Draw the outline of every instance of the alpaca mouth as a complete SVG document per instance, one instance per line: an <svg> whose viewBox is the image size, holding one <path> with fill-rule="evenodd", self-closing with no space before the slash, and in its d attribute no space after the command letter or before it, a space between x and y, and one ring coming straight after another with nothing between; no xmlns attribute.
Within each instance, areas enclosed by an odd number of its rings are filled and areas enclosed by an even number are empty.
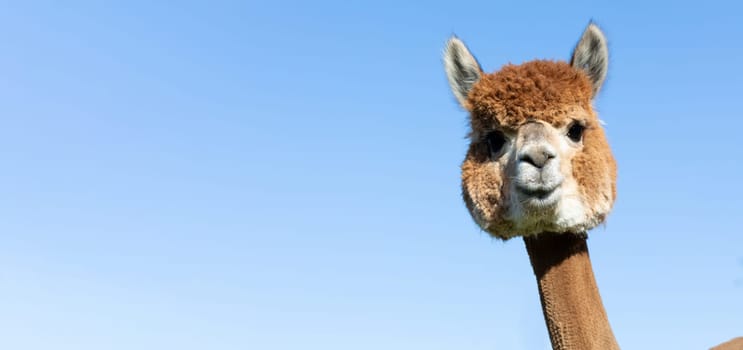
<svg viewBox="0 0 743 350"><path fill-rule="evenodd" d="M524 188L518 187L520 188L517 188L520 193L526 197L528 197L538 199L545 199L551 195L555 190L556 189L545 189L541 188L535 189L530 189Z"/></svg>
<svg viewBox="0 0 743 350"><path fill-rule="evenodd" d="M539 187L527 187L517 186L516 190L518 194L519 200L522 206L533 209L531 210L546 209L552 207L558 202L560 196L559 193L559 186L551 187L537 186Z"/></svg>
<svg viewBox="0 0 743 350"><path fill-rule="evenodd" d="M537 199L545 199L555 193L559 186L550 186L552 187L544 186L523 186L517 185L516 190L524 197L532 198Z"/></svg>

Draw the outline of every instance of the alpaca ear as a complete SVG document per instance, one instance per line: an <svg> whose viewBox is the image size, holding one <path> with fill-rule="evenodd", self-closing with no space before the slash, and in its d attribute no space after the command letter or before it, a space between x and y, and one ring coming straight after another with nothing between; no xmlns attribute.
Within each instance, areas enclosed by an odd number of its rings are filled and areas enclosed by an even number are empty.
<svg viewBox="0 0 743 350"><path fill-rule="evenodd" d="M572 54L571 65L575 68L583 71L588 75L593 87L594 98L604 82L608 69L608 54L607 41L602 31L594 23L590 23L584 32L580 40L574 49Z"/></svg>
<svg viewBox="0 0 743 350"><path fill-rule="evenodd" d="M465 44L461 40L453 35L447 42L443 57L445 69L449 83L453 93L461 105L466 108L467 95L476 82L480 81L481 73L481 69L479 64L475 58L469 51Z"/></svg>

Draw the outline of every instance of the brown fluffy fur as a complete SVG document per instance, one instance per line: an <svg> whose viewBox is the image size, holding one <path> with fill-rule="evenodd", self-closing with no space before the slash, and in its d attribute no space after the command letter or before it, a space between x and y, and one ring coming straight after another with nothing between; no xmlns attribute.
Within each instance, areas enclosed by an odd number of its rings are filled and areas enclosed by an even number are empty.
<svg viewBox="0 0 743 350"><path fill-rule="evenodd" d="M726 342L718 345L710 349L711 350L743 350L743 337L738 337Z"/></svg>
<svg viewBox="0 0 743 350"><path fill-rule="evenodd" d="M589 24L574 52L572 65L564 62L534 61L519 65L507 65L491 75L480 72L479 81L470 86L471 81L481 69L459 38L450 40L445 53L445 66L450 84L459 102L469 111L472 129L470 146L462 166L462 184L464 200L474 219L493 236L504 239L523 235L539 288L541 302L553 349L558 350L581 349L614 350L619 348L613 334L599 294L588 253L585 231L603 221L616 197L616 166L602 128L591 102L606 76L608 53L605 38L596 24ZM574 197L581 196L581 202L570 202L571 208L584 207L589 218L585 225L558 232L544 230L525 233L523 226L506 218L509 202L510 180L506 174L513 174L513 161L491 154L484 136L496 129L512 136L538 125L551 131L543 137L550 140L563 131L576 120L586 127L581 142L567 146L565 167L561 169L562 174L572 174ZM743 338L737 338L713 348L722 350L743 349Z"/></svg>
<svg viewBox="0 0 743 350"><path fill-rule="evenodd" d="M480 136L494 129L513 131L532 119L540 120L559 128L565 126L575 120L583 121L586 127L582 147L572 160L573 177L577 182L587 208L593 215L590 228L603 221L608 211L596 207L601 203L613 203L616 193L616 166L599 121L591 105L592 86L586 74L564 62L539 60L517 65L507 65L497 72L483 75L469 93L465 106L470 112L472 131L472 141L462 168L463 196L468 207L480 224L494 236L505 239L512 237L513 224L508 222L503 216L507 200L506 188L509 180L502 178L501 172L492 167L487 148Z"/></svg>

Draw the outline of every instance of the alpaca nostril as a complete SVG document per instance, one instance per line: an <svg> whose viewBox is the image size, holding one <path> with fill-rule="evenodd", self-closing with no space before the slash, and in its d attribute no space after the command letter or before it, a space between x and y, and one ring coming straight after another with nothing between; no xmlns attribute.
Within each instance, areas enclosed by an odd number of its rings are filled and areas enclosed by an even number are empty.
<svg viewBox="0 0 743 350"><path fill-rule="evenodd" d="M528 152L524 152L520 154L519 159L521 161L530 164L535 167L540 169L544 167L550 159L556 158L556 154L550 150L546 148L542 148L540 149L533 149Z"/></svg>
<svg viewBox="0 0 743 350"><path fill-rule="evenodd" d="M538 166L535 161L531 158L531 156L527 154L522 154L519 159L521 162L525 162L530 164L536 167L540 168L542 166Z"/></svg>

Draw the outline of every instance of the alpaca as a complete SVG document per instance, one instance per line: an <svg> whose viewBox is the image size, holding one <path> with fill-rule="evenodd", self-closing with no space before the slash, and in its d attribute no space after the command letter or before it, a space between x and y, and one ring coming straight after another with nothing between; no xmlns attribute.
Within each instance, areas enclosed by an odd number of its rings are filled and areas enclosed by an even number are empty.
<svg viewBox="0 0 743 350"><path fill-rule="evenodd" d="M738 337L731 340L714 347L709 350L743 350L743 337Z"/></svg>
<svg viewBox="0 0 743 350"><path fill-rule="evenodd" d="M542 308L553 349L619 349L608 320L594 277L586 243L587 231L602 223L612 208L616 195L616 165L599 119L592 106L592 101L600 90L608 71L608 52L606 38L597 25L590 23L574 49L570 62L537 60L518 65L506 65L492 74L484 73L476 59L460 39L453 37L448 41L444 54L445 71L453 94L461 106L468 111L471 129L469 147L461 167L463 199L473 219L482 229L498 239L506 240L522 235L536 277Z"/></svg>

